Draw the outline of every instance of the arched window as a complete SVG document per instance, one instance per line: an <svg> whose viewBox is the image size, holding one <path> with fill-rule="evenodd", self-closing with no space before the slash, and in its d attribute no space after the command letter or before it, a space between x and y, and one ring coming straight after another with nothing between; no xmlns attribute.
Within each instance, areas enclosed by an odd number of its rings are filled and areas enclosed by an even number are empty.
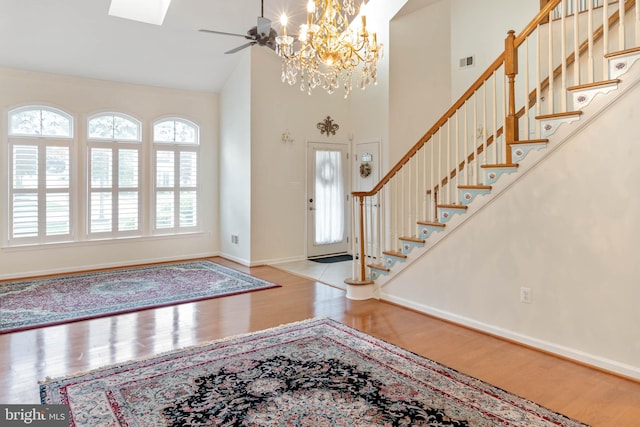
<svg viewBox="0 0 640 427"><path fill-rule="evenodd" d="M155 182L154 198L153 202L155 215L154 228L155 232L176 232L194 230L198 225L198 166L199 142L199 127L194 123L181 118L165 118L155 122L153 128L153 158Z"/></svg>
<svg viewBox="0 0 640 427"><path fill-rule="evenodd" d="M37 136L50 137L73 138L73 120L72 116L59 109L43 106L26 106L9 111L9 136Z"/></svg>
<svg viewBox="0 0 640 427"><path fill-rule="evenodd" d="M98 237L136 234L140 234L141 212L140 181L141 160L141 122L125 114L111 112L97 114L89 117L87 124L87 134L89 177L88 193L89 213L89 236Z"/></svg>
<svg viewBox="0 0 640 427"><path fill-rule="evenodd" d="M75 191L72 177L71 166L75 164L72 151L74 122L71 115L63 111L52 107L37 105L30 105L10 110L8 114L8 145L9 163L8 167L9 189L9 244L28 244L70 240L73 230L71 205Z"/></svg>

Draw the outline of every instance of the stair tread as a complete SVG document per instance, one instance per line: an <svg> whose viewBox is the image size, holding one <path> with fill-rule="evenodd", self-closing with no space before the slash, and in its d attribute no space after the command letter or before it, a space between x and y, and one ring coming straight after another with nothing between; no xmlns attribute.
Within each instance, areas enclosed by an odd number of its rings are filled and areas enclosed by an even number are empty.
<svg viewBox="0 0 640 427"><path fill-rule="evenodd" d="M582 111L577 110L579 111L572 111L556 113L545 115L541 115L534 117L538 120L550 119L557 118L574 116L583 114L582 113Z"/></svg>
<svg viewBox="0 0 640 427"><path fill-rule="evenodd" d="M547 139L534 139L532 140L522 140L510 142L509 141L508 145L515 145L534 144L540 144L547 143L550 141Z"/></svg>
<svg viewBox="0 0 640 427"><path fill-rule="evenodd" d="M567 88L567 91L571 91L590 88L610 85L620 83L621 79L611 79L613 80L608 80L590 83L572 86Z"/></svg>
<svg viewBox="0 0 640 427"><path fill-rule="evenodd" d="M390 269L388 268L383 264L368 264L367 267L387 272L390 272Z"/></svg>
<svg viewBox="0 0 640 427"><path fill-rule="evenodd" d="M621 51L613 52L604 55L604 57L608 59L613 57L620 56L632 53L640 52L640 47L636 47L634 48L626 49Z"/></svg>
<svg viewBox="0 0 640 427"><path fill-rule="evenodd" d="M426 240L410 236L407 236L403 237L399 237L399 240L415 242L416 243L425 243Z"/></svg>
<svg viewBox="0 0 640 427"><path fill-rule="evenodd" d="M487 190L491 190L492 188L492 186L484 185L460 185L459 184L458 189L468 189Z"/></svg>
<svg viewBox="0 0 640 427"><path fill-rule="evenodd" d="M436 208L445 208L460 209L464 209L464 210L468 209L468 206L464 205L448 204L440 204L436 206L438 207Z"/></svg>
<svg viewBox="0 0 640 427"><path fill-rule="evenodd" d="M399 251L383 251L383 254L386 255L395 257L400 258L406 259L407 257L408 256Z"/></svg>
<svg viewBox="0 0 640 427"><path fill-rule="evenodd" d="M444 228L447 225L442 223L437 222L423 221L418 221L417 224L420 225L431 226Z"/></svg>
<svg viewBox="0 0 640 427"><path fill-rule="evenodd" d="M519 167L519 164L517 163L512 163L508 164L491 164L481 165L481 168L506 168Z"/></svg>

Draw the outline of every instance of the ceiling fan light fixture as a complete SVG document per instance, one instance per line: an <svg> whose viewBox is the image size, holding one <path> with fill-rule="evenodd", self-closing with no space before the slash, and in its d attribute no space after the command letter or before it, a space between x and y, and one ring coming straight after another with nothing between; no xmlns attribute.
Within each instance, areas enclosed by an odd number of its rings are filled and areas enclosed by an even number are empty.
<svg viewBox="0 0 640 427"><path fill-rule="evenodd" d="M172 0L111 0L108 15L156 25L162 25L171 1Z"/></svg>

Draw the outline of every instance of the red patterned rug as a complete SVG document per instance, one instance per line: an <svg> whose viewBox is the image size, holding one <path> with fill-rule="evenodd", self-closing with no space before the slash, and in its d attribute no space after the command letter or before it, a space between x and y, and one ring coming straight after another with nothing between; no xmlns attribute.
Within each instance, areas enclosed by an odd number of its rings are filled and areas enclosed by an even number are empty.
<svg viewBox="0 0 640 427"><path fill-rule="evenodd" d="M153 358L98 370L81 375L47 381L40 386L42 404L70 404L72 425L80 427L123 426L390 426L585 426L578 422L476 379L355 330L332 320L322 319L305 321L166 354Z"/></svg>
<svg viewBox="0 0 640 427"><path fill-rule="evenodd" d="M118 269L29 280L0 283L0 334L56 324L141 310L276 287L276 285L206 260L161 264L150 266Z"/></svg>

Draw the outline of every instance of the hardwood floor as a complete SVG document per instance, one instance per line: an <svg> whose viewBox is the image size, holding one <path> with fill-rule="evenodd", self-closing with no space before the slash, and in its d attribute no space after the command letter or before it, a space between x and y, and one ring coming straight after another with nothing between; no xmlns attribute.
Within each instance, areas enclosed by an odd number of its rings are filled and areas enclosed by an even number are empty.
<svg viewBox="0 0 640 427"><path fill-rule="evenodd" d="M258 330L313 317L330 317L370 334L468 374L594 426L640 426L640 383L617 377L461 327L381 301L349 301L343 291L269 266L247 268L221 258L212 258L217 262L282 285L278 288L181 305L9 334L0 335L0 403L39 403L37 381L49 377L58 377L144 357L210 340Z"/></svg>

